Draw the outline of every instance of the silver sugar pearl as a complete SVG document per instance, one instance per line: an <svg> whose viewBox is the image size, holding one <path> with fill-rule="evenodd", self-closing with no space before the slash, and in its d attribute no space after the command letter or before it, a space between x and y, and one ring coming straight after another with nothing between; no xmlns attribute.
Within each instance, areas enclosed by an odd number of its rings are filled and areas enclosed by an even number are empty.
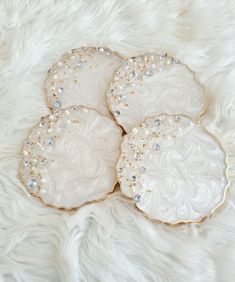
<svg viewBox="0 0 235 282"><path fill-rule="evenodd" d="M153 149L157 151L161 150L160 149L160 145L158 143L154 143L153 145Z"/></svg>
<svg viewBox="0 0 235 282"><path fill-rule="evenodd" d="M82 68L84 64L83 62L79 60L77 63L77 67L80 68Z"/></svg>
<svg viewBox="0 0 235 282"><path fill-rule="evenodd" d="M37 181L34 179L29 179L27 183L27 187L31 189L35 188L37 185Z"/></svg>
<svg viewBox="0 0 235 282"><path fill-rule="evenodd" d="M130 77L133 78L136 76L136 72L134 71L133 70L130 74Z"/></svg>
<svg viewBox="0 0 235 282"><path fill-rule="evenodd" d="M136 203L140 202L141 198L140 194L136 194L134 197L135 202L138 202Z"/></svg>
<svg viewBox="0 0 235 282"><path fill-rule="evenodd" d="M57 91L58 91L59 94L63 94L64 90L64 88L63 87L59 87Z"/></svg>
<svg viewBox="0 0 235 282"><path fill-rule="evenodd" d="M24 144L29 145L33 144L30 142L32 141L27 140L26 141L25 139Z"/></svg>
<svg viewBox="0 0 235 282"><path fill-rule="evenodd" d="M140 170L141 173L145 173L146 172L146 168L145 167L141 167Z"/></svg>
<svg viewBox="0 0 235 282"><path fill-rule="evenodd" d="M45 158L41 160L40 164L43 165L47 164L47 158L46 160Z"/></svg>
<svg viewBox="0 0 235 282"><path fill-rule="evenodd" d="M104 48L100 47L98 49L102 54L104 52Z"/></svg>
<svg viewBox="0 0 235 282"><path fill-rule="evenodd" d="M166 64L169 65L172 63L172 58L170 56L167 60Z"/></svg>
<svg viewBox="0 0 235 282"><path fill-rule="evenodd" d="M118 173L121 173L123 170L120 166L118 169Z"/></svg>
<svg viewBox="0 0 235 282"><path fill-rule="evenodd" d="M126 96L124 95L119 95L118 97L119 101L124 102L126 101Z"/></svg>
<svg viewBox="0 0 235 282"><path fill-rule="evenodd" d="M40 192L40 194L46 194L48 192L44 189L41 189Z"/></svg>
<svg viewBox="0 0 235 282"><path fill-rule="evenodd" d="M29 161L28 160L24 160L24 167L27 167L29 165Z"/></svg>
<svg viewBox="0 0 235 282"><path fill-rule="evenodd" d="M160 126L161 125L161 121L159 119L155 119L154 122L156 126Z"/></svg>
<svg viewBox="0 0 235 282"><path fill-rule="evenodd" d="M131 179L132 181L136 181L136 176L132 176Z"/></svg>
<svg viewBox="0 0 235 282"><path fill-rule="evenodd" d="M89 112L88 109L84 108L82 108L82 110L84 113L88 113Z"/></svg>
<svg viewBox="0 0 235 282"><path fill-rule="evenodd" d="M136 127L132 129L132 133L136 134L137 132L138 134L138 129Z"/></svg>
<svg viewBox="0 0 235 282"><path fill-rule="evenodd" d="M24 150L23 153L24 156L28 156L29 154L30 153L26 150Z"/></svg>
<svg viewBox="0 0 235 282"><path fill-rule="evenodd" d="M42 184L46 183L47 181L47 179L45 178L41 178L40 181Z"/></svg>
<svg viewBox="0 0 235 282"><path fill-rule="evenodd" d="M147 70L146 73L147 76L152 76L153 75L153 71L151 70Z"/></svg>
<svg viewBox="0 0 235 282"><path fill-rule="evenodd" d="M54 105L55 108L60 108L62 104L60 100L56 100L53 105Z"/></svg>
<svg viewBox="0 0 235 282"><path fill-rule="evenodd" d="M46 140L46 144L49 145L53 145L54 141L55 140L51 137L48 137Z"/></svg>
<svg viewBox="0 0 235 282"><path fill-rule="evenodd" d="M141 153L136 152L134 155L134 158L137 162L137 160L141 160Z"/></svg>
<svg viewBox="0 0 235 282"><path fill-rule="evenodd" d="M115 116L119 116L120 115L120 111L117 110L114 112Z"/></svg>

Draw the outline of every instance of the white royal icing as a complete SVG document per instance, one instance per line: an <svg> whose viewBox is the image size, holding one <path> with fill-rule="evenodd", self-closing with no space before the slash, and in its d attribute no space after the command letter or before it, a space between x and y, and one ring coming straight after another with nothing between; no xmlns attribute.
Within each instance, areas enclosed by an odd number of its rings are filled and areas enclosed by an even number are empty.
<svg viewBox="0 0 235 282"><path fill-rule="evenodd" d="M85 203L103 198L108 193L112 191L117 181L114 168L119 155L119 147L122 137L120 128L109 118L100 114L93 110L82 107L72 107L64 110L58 110L53 114L42 119L41 123L34 128L25 142L23 152L23 157L20 168L22 178L25 185L29 192L36 196L40 197L46 204L59 208L69 209L83 205Z"/></svg>
<svg viewBox="0 0 235 282"><path fill-rule="evenodd" d="M125 195L134 199L138 208L154 219L173 224L180 222L195 222L199 221L204 217L210 214L219 204L223 202L228 182L226 175L227 164L225 152L215 138L203 129L200 125L183 115L167 115L163 114L153 118L148 119L140 126L136 127L128 134L124 138L121 148L121 155L116 167L122 193Z"/></svg>
<svg viewBox="0 0 235 282"><path fill-rule="evenodd" d="M161 113L166 113L170 114L179 113L184 113L196 119L203 111L205 106L205 99L202 85L196 81L193 72L189 68L170 57L157 55L146 55L132 58L124 62L120 68L115 73L112 81L107 92L108 104L118 123L128 132L135 126L139 124L149 117L155 116Z"/></svg>

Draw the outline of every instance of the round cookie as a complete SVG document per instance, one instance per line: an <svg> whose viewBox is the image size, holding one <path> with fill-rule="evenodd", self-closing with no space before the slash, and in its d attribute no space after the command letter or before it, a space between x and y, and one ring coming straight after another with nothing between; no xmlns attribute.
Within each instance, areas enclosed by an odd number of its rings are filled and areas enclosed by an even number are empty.
<svg viewBox="0 0 235 282"><path fill-rule="evenodd" d="M52 114L42 118L40 123L34 127L23 145L23 157L20 164L20 176L28 192L41 199L46 204L57 208L68 209L79 207L86 203L102 199L109 193L112 192L117 181L115 173L115 167L119 154L119 148L122 137L121 129L108 117L104 116L93 110L79 106L56 111Z"/></svg>
<svg viewBox="0 0 235 282"><path fill-rule="evenodd" d="M64 108L75 105L82 105L96 109L101 113L107 115L109 114L106 104L105 90L106 91L114 71L120 66L123 61L121 56L107 48L83 47L78 49L74 49L69 52L64 54L58 63L54 64L49 71L45 81L45 86L44 86L48 102L50 108L55 109Z"/></svg>
<svg viewBox="0 0 235 282"><path fill-rule="evenodd" d="M173 59L172 57L156 55L147 55L131 58L125 61L114 74L113 78L107 91L108 104L110 109L119 125L123 127L126 132L128 132L147 118L163 113L174 114L179 113L183 113L195 118L199 117L204 110L205 106L205 100L203 87L195 78L194 73L186 66Z"/></svg>
<svg viewBox="0 0 235 282"><path fill-rule="evenodd" d="M121 146L121 154L116 167L118 179L120 184L122 194L133 199L137 207L149 217L165 223L171 224L193 222L199 222L205 217L211 214L217 207L223 203L228 185L226 154L220 144L214 137L198 124L185 115L172 115L162 114L156 117L148 119L139 126L133 128L131 132L124 136L124 140Z"/></svg>

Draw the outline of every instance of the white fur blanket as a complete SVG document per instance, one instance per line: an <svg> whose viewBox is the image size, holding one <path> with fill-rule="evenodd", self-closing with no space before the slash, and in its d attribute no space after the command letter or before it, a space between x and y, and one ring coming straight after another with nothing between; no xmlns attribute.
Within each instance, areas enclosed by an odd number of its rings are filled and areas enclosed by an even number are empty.
<svg viewBox="0 0 235 282"><path fill-rule="evenodd" d="M234 194L235 164L235 2L231 0L198 1L164 0L59 0L0 0L0 281L9 282L56 282L95 281L110 282L114 281L127 282L165 281L176 282L232 282L235 278L235 217ZM198 225L171 227L161 224L155 224L146 219L130 207L124 198L117 192L111 195L106 201L86 206L72 214L65 213L47 208L33 199L26 196L17 175L21 144L29 129L38 121L39 117L48 113L45 97L42 92L44 78L49 67L66 51L83 45L98 46L106 46L127 56L153 52L158 53L166 52L187 64L196 72L198 78L205 86L209 106L203 121L204 125L219 138L227 151L229 158L231 184L226 203L208 220Z"/></svg>

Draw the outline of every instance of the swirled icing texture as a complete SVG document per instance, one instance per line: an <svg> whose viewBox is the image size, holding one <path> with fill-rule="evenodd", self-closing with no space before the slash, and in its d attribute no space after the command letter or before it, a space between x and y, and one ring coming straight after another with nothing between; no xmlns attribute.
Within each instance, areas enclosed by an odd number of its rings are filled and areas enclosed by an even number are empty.
<svg viewBox="0 0 235 282"><path fill-rule="evenodd" d="M110 109L114 115L118 123L128 132L135 126L139 124L149 117L155 116L161 113L166 113L170 114L179 113L184 113L196 119L203 111L205 106L205 99L202 85L196 80L194 74L189 68L170 57L157 55L146 55L132 58L124 62L120 68L115 73L113 79L107 92L108 102Z"/></svg>
<svg viewBox="0 0 235 282"><path fill-rule="evenodd" d="M64 208L69 209L80 206L87 202L103 198L106 194L112 191L117 181L114 168L116 162L119 154L119 147L122 136L120 128L109 118L100 114L93 110L80 107L73 107L63 110L58 110L53 114L42 119L39 125L34 128L24 144L23 157L20 168L21 175L24 183L29 192L36 196L40 197L46 204L59 208Z"/></svg>
<svg viewBox="0 0 235 282"><path fill-rule="evenodd" d="M69 52L64 54L58 63L54 64L49 71L45 81L45 89L50 107L55 109L64 108L75 105L82 105L96 109L101 113L107 115L109 114L106 106L106 99L105 92L112 77L114 71L119 67L123 60L117 53L113 52L110 49L104 48L86 47L82 47L78 49L74 49Z"/></svg>
<svg viewBox="0 0 235 282"><path fill-rule="evenodd" d="M158 117L149 119L138 127L133 128L131 132L125 136L121 148L121 154L117 166L117 171L122 193L127 196L136 200L137 207L152 218L165 222L174 224L178 222L196 222L208 215L222 202L223 202L228 181L226 174L227 165L225 152L215 138L203 129L199 124L195 123L186 116L178 115L159 115Z"/></svg>

